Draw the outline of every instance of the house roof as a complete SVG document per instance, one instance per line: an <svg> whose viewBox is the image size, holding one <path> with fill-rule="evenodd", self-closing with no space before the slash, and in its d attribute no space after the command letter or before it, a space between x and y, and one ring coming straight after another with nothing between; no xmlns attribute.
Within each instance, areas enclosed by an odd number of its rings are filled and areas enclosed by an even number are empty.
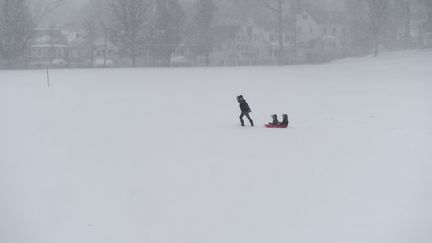
<svg viewBox="0 0 432 243"><path fill-rule="evenodd" d="M100 46L104 46L105 44L105 38L103 37L98 37L95 41L95 45ZM113 44L110 40L106 40L107 48L110 49L117 49L116 45Z"/></svg>
<svg viewBox="0 0 432 243"><path fill-rule="evenodd" d="M267 32L272 32L277 33L278 31L278 24L274 22L276 21L261 20L257 20L256 23L262 31ZM283 28L283 32L286 33L292 33L295 29L292 23L284 22L282 26Z"/></svg>
<svg viewBox="0 0 432 243"><path fill-rule="evenodd" d="M426 32L432 32L432 20L429 20L429 21L423 24L423 27Z"/></svg>
<svg viewBox="0 0 432 243"><path fill-rule="evenodd" d="M85 39L83 37L79 37L69 41L70 45L70 47L75 48L73 47L78 47L84 45L85 45Z"/></svg>
<svg viewBox="0 0 432 243"><path fill-rule="evenodd" d="M225 43L228 41L232 41L240 30L242 26L238 25L221 25L213 28L213 32L216 44L217 43Z"/></svg>
<svg viewBox="0 0 432 243"><path fill-rule="evenodd" d="M319 43L326 42L337 42L337 40L334 36L328 35L323 35L325 36L321 36L317 38L313 39L308 42L308 45L311 47L318 45Z"/></svg>
<svg viewBox="0 0 432 243"><path fill-rule="evenodd" d="M66 46L68 45L68 41L66 37L61 31L62 30L36 30L34 36L31 41L31 45L37 46L50 45L55 45Z"/></svg>
<svg viewBox="0 0 432 243"><path fill-rule="evenodd" d="M326 25L345 24L347 20L346 19L344 15L340 12L336 11L325 11L313 9L306 10L306 12L310 14L311 17L315 20L317 24Z"/></svg>

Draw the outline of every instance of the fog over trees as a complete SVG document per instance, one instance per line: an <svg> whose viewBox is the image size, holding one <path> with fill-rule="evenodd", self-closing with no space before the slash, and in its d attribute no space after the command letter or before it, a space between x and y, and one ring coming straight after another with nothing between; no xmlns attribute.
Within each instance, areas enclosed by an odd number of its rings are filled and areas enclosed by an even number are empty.
<svg viewBox="0 0 432 243"><path fill-rule="evenodd" d="M432 47L432 0L156 0L90 0L77 2L61 0L0 0L0 68L10 68L80 67L194 66L275 65L285 65L307 63L320 63L349 56L379 55L380 52L415 48L419 49Z"/></svg>

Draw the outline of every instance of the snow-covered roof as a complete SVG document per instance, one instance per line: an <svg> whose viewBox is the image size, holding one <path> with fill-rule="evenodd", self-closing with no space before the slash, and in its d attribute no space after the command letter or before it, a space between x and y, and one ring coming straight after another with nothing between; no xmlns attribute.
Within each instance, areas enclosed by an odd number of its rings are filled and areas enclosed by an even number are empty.
<svg viewBox="0 0 432 243"><path fill-rule="evenodd" d="M240 25L221 25L213 28L213 32L215 39L216 43L226 43L226 42L234 40L234 39L239 31L240 31L241 27Z"/></svg>
<svg viewBox="0 0 432 243"><path fill-rule="evenodd" d="M31 44L31 47L36 48L48 48L57 47L64 48L68 47L68 45L58 44Z"/></svg>
<svg viewBox="0 0 432 243"><path fill-rule="evenodd" d="M47 45L51 46L56 45L62 45L66 46L68 45L68 41L66 37L62 32L61 30L54 30L52 29L48 30L42 29L38 29L40 30L36 30L33 38L30 43L31 46L42 45L40 46Z"/></svg>
<svg viewBox="0 0 432 243"><path fill-rule="evenodd" d="M314 19L317 24L324 25L335 25L346 24L346 19L344 15L340 12L336 11L327 11L312 9L305 11Z"/></svg>

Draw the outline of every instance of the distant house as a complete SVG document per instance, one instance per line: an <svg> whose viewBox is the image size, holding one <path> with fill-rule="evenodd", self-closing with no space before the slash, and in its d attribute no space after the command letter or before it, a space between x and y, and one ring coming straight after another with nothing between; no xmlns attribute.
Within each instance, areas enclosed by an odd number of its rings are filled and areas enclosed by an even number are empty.
<svg viewBox="0 0 432 243"><path fill-rule="evenodd" d="M105 38L100 37L93 41L93 43L89 43L89 42L82 33L78 32L72 34L69 40L69 59L71 67L109 67L116 66L118 62L118 51L117 47L108 40L105 43Z"/></svg>
<svg viewBox="0 0 432 243"><path fill-rule="evenodd" d="M347 55L348 43L349 38L347 22L343 15L339 12L333 11L319 11L305 10L296 16L296 26L299 45L302 46L302 59L306 62L320 62L342 57Z"/></svg>
<svg viewBox="0 0 432 243"><path fill-rule="evenodd" d="M94 43L95 47L94 52L94 66L97 67L111 67L116 66L118 65L119 55L118 56L119 51L116 45L102 37L100 37L96 39Z"/></svg>
<svg viewBox="0 0 432 243"><path fill-rule="evenodd" d="M299 43L303 45L312 40L316 39L320 37L324 34L324 29L320 22L317 18L312 16L309 11L303 10L303 11L296 15L296 32L298 44Z"/></svg>
<svg viewBox="0 0 432 243"><path fill-rule="evenodd" d="M261 21L249 20L240 25L220 25L215 27L212 31L214 37L213 42L213 49L209 57L211 66L263 65L276 65L280 60L284 64L319 62L323 62L342 57L347 55L349 35L345 18L341 13L333 11L313 11L305 9L295 16L295 21L284 22L282 32L282 55L281 50L279 32L276 23L263 19ZM177 56L176 63L180 66L190 66L192 62L199 66L206 65L206 57L202 56L194 56L182 47L181 55Z"/></svg>
<svg viewBox="0 0 432 243"><path fill-rule="evenodd" d="M427 17L426 19L425 17L423 22L420 26L420 32L418 36L419 42L419 46L422 48L428 48L432 47L432 17Z"/></svg>
<svg viewBox="0 0 432 243"><path fill-rule="evenodd" d="M268 54L268 60L269 60L268 64L272 64L274 65L279 63L280 58L280 54L279 31L276 24L264 22L260 22L259 25L263 34L266 45L266 47ZM295 39L296 37L293 32L294 26L284 23L282 27L283 27L282 32L282 63L285 64L294 63L295 61L294 53L295 43Z"/></svg>
<svg viewBox="0 0 432 243"><path fill-rule="evenodd" d="M80 32L71 32L73 33L69 33L68 37L69 41L69 62L71 67L79 68L82 67L88 67L91 65L90 64L88 60L88 49L86 45L85 40L82 33Z"/></svg>
<svg viewBox="0 0 432 243"><path fill-rule="evenodd" d="M333 11L313 11L305 8L295 16L295 20L291 20L283 23L282 35L283 51L282 55L284 64L319 62L327 61L333 59L346 55L348 43L348 30L345 19L341 13ZM279 33L276 23L265 23L260 23L261 31L264 35L267 43L271 60L270 64L277 64L280 52Z"/></svg>
<svg viewBox="0 0 432 243"><path fill-rule="evenodd" d="M422 36L422 42L421 44L423 48L429 47L428 48L432 47L432 29L430 26L429 28L425 28L425 30L426 30Z"/></svg>
<svg viewBox="0 0 432 243"><path fill-rule="evenodd" d="M413 47L422 48L432 47L432 14L429 9L422 4L413 4L413 2L410 6L411 13L410 26L409 25L410 36L412 43L411 43Z"/></svg>
<svg viewBox="0 0 432 243"><path fill-rule="evenodd" d="M249 21L242 25L224 25L216 26L213 30L214 37L213 50L210 55L210 65L219 66L229 66L252 65L260 65L268 63L272 60L269 55L268 46L264 34L258 26L253 21ZM196 65L205 65L205 57L196 57Z"/></svg>
<svg viewBox="0 0 432 243"><path fill-rule="evenodd" d="M68 50L69 46L68 41L65 35L59 30L49 29L51 30L35 30L35 34L30 43L30 50L28 55L30 64L30 67L35 68L53 67L55 68L62 67L66 67L68 64Z"/></svg>

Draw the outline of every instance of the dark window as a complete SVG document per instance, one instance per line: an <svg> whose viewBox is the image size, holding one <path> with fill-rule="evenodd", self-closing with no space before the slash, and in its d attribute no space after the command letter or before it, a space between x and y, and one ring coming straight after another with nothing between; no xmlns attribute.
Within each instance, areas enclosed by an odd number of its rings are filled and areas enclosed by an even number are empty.
<svg viewBox="0 0 432 243"><path fill-rule="evenodd" d="M55 53L56 57L62 57L63 55L63 49L61 48L57 48L56 51L56 55Z"/></svg>
<svg viewBox="0 0 432 243"><path fill-rule="evenodd" d="M252 28L253 27L249 26L247 28L247 33L250 39L252 39Z"/></svg>

